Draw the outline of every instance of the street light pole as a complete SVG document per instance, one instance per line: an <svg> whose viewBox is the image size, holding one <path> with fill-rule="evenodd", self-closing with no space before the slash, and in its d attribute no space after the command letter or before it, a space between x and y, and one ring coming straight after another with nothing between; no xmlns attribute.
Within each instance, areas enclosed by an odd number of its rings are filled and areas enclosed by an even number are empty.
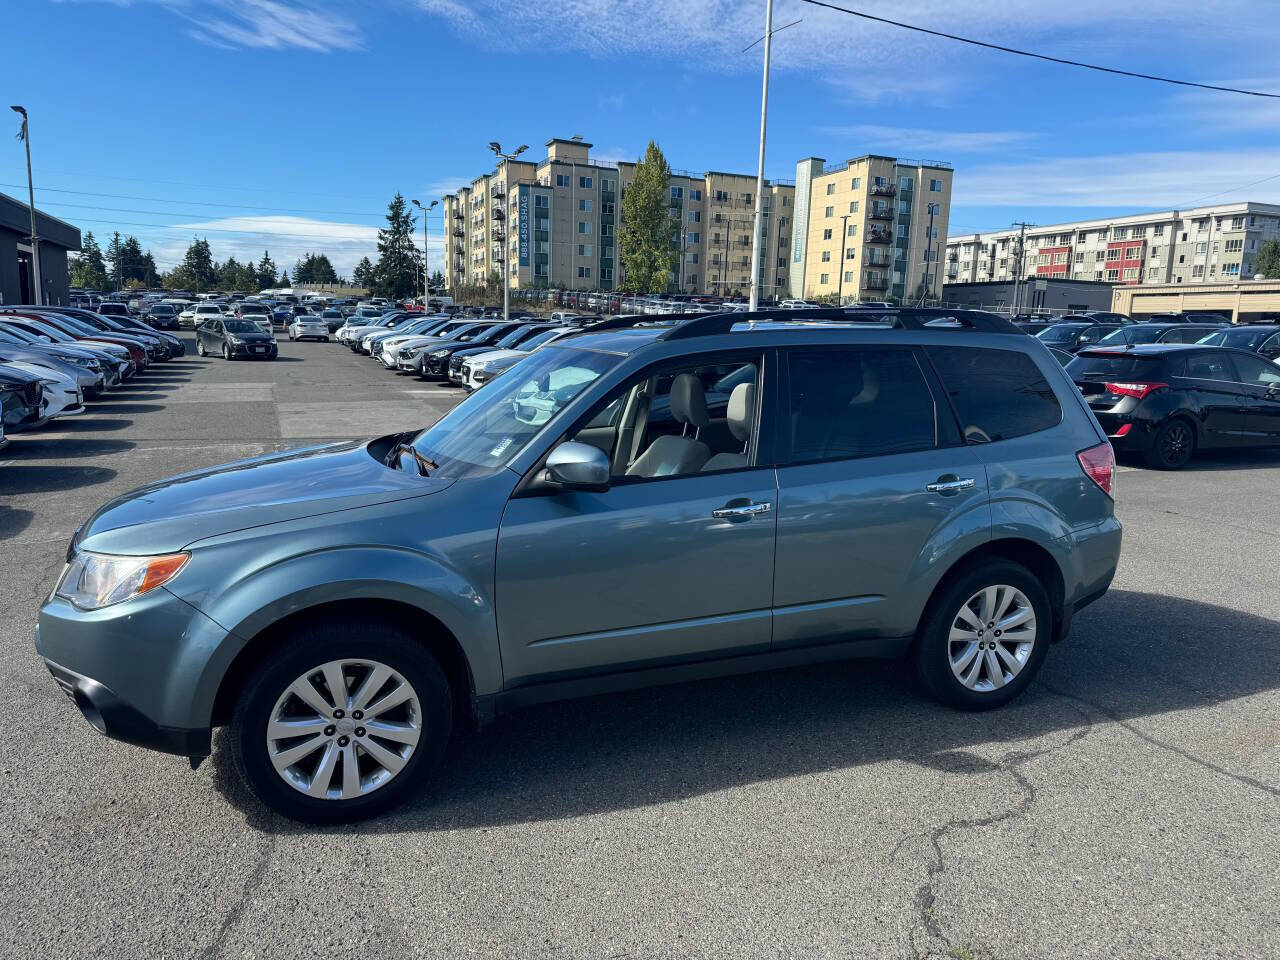
<svg viewBox="0 0 1280 960"><path fill-rule="evenodd" d="M507 267L509 254L509 239L504 232L502 265L503 307L503 322L509 321L509 272ZM528 145L521 145L511 154L502 153L500 144L495 141L490 143L489 147L499 159L508 162L512 161L528 149ZM504 191L504 196L509 198L509 176L506 176L507 185ZM505 221L509 230L509 221ZM486 198L487 203L492 198ZM509 174L509 166L506 170Z"/></svg>
<svg viewBox="0 0 1280 960"><path fill-rule="evenodd" d="M40 262L39 241L36 226L36 213L34 205L34 198L28 122L28 116L24 107L15 105L10 108L23 117L19 137L25 145L28 176L29 196L29 207L33 270L36 306L43 305L43 291Z"/></svg>
<svg viewBox="0 0 1280 960"><path fill-rule="evenodd" d="M938 210L938 204L928 203L929 222L928 231L926 235L924 276L922 287L922 296L920 305L924 305L924 301L928 298L930 291L930 263L932 247L932 239L934 215Z"/></svg>
<svg viewBox="0 0 1280 960"><path fill-rule="evenodd" d="M439 200L433 200L429 206L425 206L415 198L412 203L422 211L423 217L424 239L423 300L424 313L429 313L429 262L428 229L427 221L429 212L438 205Z"/></svg>
<svg viewBox="0 0 1280 960"><path fill-rule="evenodd" d="M761 261L764 172L771 49L773 5L773 0L766 0L766 17L764 43L764 59L758 163L752 254L752 271L749 304L749 310L754 311L758 309L759 297L759 273Z"/></svg>
<svg viewBox="0 0 1280 960"><path fill-rule="evenodd" d="M837 306L843 306L843 296L842 292L843 278L843 274L845 270L845 248L847 233L847 221L850 216L846 214L841 216L842 222L842 236L840 252L840 262L838 266L838 291Z"/></svg>

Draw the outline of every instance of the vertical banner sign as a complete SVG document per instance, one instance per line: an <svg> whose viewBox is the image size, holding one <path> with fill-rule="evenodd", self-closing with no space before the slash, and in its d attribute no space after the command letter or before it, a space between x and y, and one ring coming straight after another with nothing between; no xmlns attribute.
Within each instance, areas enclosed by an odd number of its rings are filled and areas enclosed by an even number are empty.
<svg viewBox="0 0 1280 960"><path fill-rule="evenodd" d="M519 267L528 267L530 262L529 258L530 246L529 242L530 194L530 186L521 184L519 188L518 199L518 231L519 253Z"/></svg>

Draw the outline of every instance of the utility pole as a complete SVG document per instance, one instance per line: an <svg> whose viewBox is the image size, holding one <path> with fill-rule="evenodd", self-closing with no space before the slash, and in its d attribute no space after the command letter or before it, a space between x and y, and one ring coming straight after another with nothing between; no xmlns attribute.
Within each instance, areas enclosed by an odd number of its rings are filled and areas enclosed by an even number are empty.
<svg viewBox="0 0 1280 960"><path fill-rule="evenodd" d="M930 290L930 260L932 247L934 214L938 211L938 203L928 203L929 222L928 231L926 235L925 256L925 267L922 288L922 296L920 305L924 306L924 301L928 298Z"/></svg>
<svg viewBox="0 0 1280 960"><path fill-rule="evenodd" d="M423 296L423 303L424 313L429 313L429 263L428 240L428 213L438 205L439 201L434 199L427 207L415 198L411 202L422 211L423 219L424 243Z"/></svg>
<svg viewBox="0 0 1280 960"><path fill-rule="evenodd" d="M34 286L35 302L36 306L43 305L43 294L38 235L37 231L29 137L28 116L24 107L15 105L10 108L23 117L19 137L25 144L29 192L29 208Z"/></svg>
<svg viewBox="0 0 1280 960"><path fill-rule="evenodd" d="M507 235L510 225L507 215L509 211L508 199L509 195L504 188L503 206L504 216L502 221L505 225L502 251L503 255L500 261L502 266L503 308L503 321L509 321L509 272L508 268L509 246L509 239ZM500 160L510 162L528 149L528 145L521 145L511 154L503 153L498 142L490 142L489 147ZM505 163L503 167L504 180L509 184L510 179L508 175L510 168ZM492 202L491 190L490 195L485 198L485 209L487 215ZM490 230L490 243L492 235Z"/></svg>
<svg viewBox="0 0 1280 960"><path fill-rule="evenodd" d="M1017 315L1020 308L1021 294L1024 281L1024 268L1026 229L1034 224L1019 221L1012 224L1020 229L1017 252L1017 267L1015 275L1015 280L1013 302L1011 306L1011 316ZM980 248L974 254L976 259L980 254Z"/></svg>
<svg viewBox="0 0 1280 960"><path fill-rule="evenodd" d="M843 296L842 289L845 264L845 248L847 233L847 222L850 216L846 214L841 216L842 224L842 235L840 251L840 262L838 266L838 289L837 306L843 306Z"/></svg>
<svg viewBox="0 0 1280 960"><path fill-rule="evenodd" d="M760 130L751 267L749 311L757 311L759 300L759 273L762 255L761 248L763 209L764 171L771 49L773 5L773 0L766 0L766 14L764 44L764 58Z"/></svg>

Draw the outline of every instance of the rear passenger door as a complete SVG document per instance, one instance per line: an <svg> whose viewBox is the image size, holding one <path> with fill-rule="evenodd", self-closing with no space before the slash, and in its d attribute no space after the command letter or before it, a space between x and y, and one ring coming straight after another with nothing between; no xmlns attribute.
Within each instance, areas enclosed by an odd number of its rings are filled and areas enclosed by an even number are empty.
<svg viewBox="0 0 1280 960"><path fill-rule="evenodd" d="M936 394L921 354L911 347L848 347L797 347L783 353L778 407L778 516L774 602L774 648L881 636L902 636L913 631L919 615L918 584L929 575L930 557L948 552L958 541L978 545L989 538L986 477L980 460L962 443L954 424L942 416L946 400Z"/></svg>
<svg viewBox="0 0 1280 960"><path fill-rule="evenodd" d="M1199 412L1201 429L1198 445L1202 447L1222 447L1237 446L1247 443L1248 422L1251 400L1232 365L1230 351L1216 348L1193 353L1186 358L1181 376L1174 376L1175 384L1191 392Z"/></svg>
<svg viewBox="0 0 1280 960"><path fill-rule="evenodd" d="M1280 366L1262 359L1243 355L1233 355L1231 359L1241 381L1250 398L1250 408L1246 424L1247 443L1270 445L1280 444Z"/></svg>

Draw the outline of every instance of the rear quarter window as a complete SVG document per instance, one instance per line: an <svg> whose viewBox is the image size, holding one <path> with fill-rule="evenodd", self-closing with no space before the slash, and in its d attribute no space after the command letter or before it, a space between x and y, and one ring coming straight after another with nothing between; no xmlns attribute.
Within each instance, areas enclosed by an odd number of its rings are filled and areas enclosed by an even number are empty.
<svg viewBox="0 0 1280 960"><path fill-rule="evenodd" d="M1142 357L1129 354L1097 355L1086 352L1078 355L1066 369L1068 374L1075 380L1157 380L1168 375L1168 361L1161 358Z"/></svg>
<svg viewBox="0 0 1280 960"><path fill-rule="evenodd" d="M1031 358L1018 351L982 348L936 347L926 351L940 378L957 416L966 441L973 443L997 442L1049 429L1062 421L1062 410L1054 391Z"/></svg>

